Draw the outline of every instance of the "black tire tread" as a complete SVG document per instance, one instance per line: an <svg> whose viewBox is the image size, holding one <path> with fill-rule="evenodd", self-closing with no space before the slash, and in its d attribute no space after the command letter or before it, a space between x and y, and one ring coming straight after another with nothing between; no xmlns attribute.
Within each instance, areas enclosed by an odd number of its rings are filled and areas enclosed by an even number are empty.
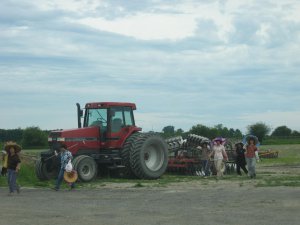
<svg viewBox="0 0 300 225"><path fill-rule="evenodd" d="M134 133L130 136L129 136L125 142L124 146L121 152L121 157L123 161L123 165L126 167L122 170L124 177L129 178L135 178L136 176L132 170L131 168L130 159L130 153L132 150L135 144L137 139L140 135L142 133L137 132L135 133Z"/></svg>
<svg viewBox="0 0 300 225"><path fill-rule="evenodd" d="M140 160L140 153L144 143L147 139L153 136L158 136L157 134L153 133L141 133L136 139L132 149L130 153L130 160L131 168L134 173L138 178L143 179L156 179L159 177L155 176L155 177L150 175L146 173L142 167ZM158 137L160 137L162 141L164 141L160 136ZM167 160L167 156L166 154L166 159L164 160ZM167 143L166 145L166 150L167 148Z"/></svg>

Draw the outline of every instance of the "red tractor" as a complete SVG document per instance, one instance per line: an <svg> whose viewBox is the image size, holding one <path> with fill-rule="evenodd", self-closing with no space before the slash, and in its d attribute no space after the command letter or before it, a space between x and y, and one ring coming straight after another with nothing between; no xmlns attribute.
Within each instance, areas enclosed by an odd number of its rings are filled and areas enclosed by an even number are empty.
<svg viewBox="0 0 300 225"><path fill-rule="evenodd" d="M165 172L168 162L168 147L164 139L155 133L141 133L141 129L135 125L133 110L136 110L136 105L132 103L100 102L88 103L85 106L85 113L77 102L78 128L74 129L52 131L48 138L50 150L41 153L41 158L37 161L35 170L37 177L41 180L48 180L56 177L59 169L59 158L53 157L54 151L58 149L63 142L73 154L73 165L78 174L80 180L86 182L93 180L101 169L104 168L113 170L118 169L125 177L135 177L143 179L154 179L158 178ZM83 125L81 119L84 114Z"/></svg>

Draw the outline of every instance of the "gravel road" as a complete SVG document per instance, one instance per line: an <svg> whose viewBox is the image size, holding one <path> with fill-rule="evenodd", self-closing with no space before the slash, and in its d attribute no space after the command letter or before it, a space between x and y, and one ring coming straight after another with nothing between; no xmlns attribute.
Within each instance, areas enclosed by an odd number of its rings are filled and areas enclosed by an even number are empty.
<svg viewBox="0 0 300 225"><path fill-rule="evenodd" d="M58 192L48 189L30 189L23 188L20 195L7 196L7 188L0 188L0 198L1 214L0 225L52 225L56 224L85 225L138 225L145 224L149 225L160 224L164 225L215 224L241 224L245 225L262 224L266 225L270 224L300 224L300 189L296 187L277 187L259 188L249 185L242 186L234 185L220 186L217 182L213 185L202 186L196 182L192 185L188 184L177 184L162 188L150 188L146 187L140 188L125 187L121 188L110 187L88 190L83 189L71 191L63 190Z"/></svg>

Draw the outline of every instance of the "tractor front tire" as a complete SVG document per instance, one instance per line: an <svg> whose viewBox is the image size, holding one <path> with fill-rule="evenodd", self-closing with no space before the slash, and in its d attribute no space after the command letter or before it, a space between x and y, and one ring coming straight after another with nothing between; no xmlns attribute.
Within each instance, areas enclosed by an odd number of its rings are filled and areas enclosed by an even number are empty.
<svg viewBox="0 0 300 225"><path fill-rule="evenodd" d="M93 180L97 175L98 171L98 167L97 164L93 158L89 156L84 155L80 155L73 160L73 164L74 168L77 172L79 180L84 182L88 182Z"/></svg>
<svg viewBox="0 0 300 225"><path fill-rule="evenodd" d="M42 159L38 159L35 164L35 172L38 179L42 181L53 179L57 176L58 173L57 166L53 161L54 160L50 160L46 162L43 162Z"/></svg>
<svg viewBox="0 0 300 225"><path fill-rule="evenodd" d="M155 179L159 178L163 174L164 174L167 168L168 160L168 147L166 143L163 138L156 134L150 133L146 133L138 135L140 136L135 139L135 142L130 152L130 161L131 169L135 175L139 178L144 179Z"/></svg>

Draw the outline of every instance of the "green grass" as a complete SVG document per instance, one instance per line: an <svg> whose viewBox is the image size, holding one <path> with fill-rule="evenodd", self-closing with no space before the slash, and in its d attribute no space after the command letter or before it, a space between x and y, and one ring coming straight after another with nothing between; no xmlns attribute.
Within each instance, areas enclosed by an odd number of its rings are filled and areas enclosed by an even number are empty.
<svg viewBox="0 0 300 225"><path fill-rule="evenodd" d="M277 172L263 171L263 167L287 165L300 165L300 144L295 145L264 145L259 148L262 150L267 150L269 149L279 151L279 158L271 159L262 159L259 165L257 180L255 180L257 188L258 187L291 186L298 187L300 186L300 174L296 175L283 172ZM215 178L210 176L207 180L196 176L188 176L171 174L165 173L160 179L154 180L125 179L121 178L102 177L92 182L86 183L78 182L77 187L80 188L99 188L107 186L110 184L118 184L122 185L122 183L127 187L139 188L156 187L166 187L172 184L196 181L203 185L209 185L215 182ZM46 181L39 181L36 177L34 170L34 160L29 160L29 157L24 157L18 179L19 184L24 187L37 187L48 188L53 186L55 181L54 180ZM225 175L223 179L226 182L236 182L240 187L248 185L249 178L245 176L238 176L234 175ZM36 157L42 150L25 150L21 152L28 156L32 156ZM0 186L7 186L6 177L0 177ZM62 188L67 188L67 184L63 184Z"/></svg>
<svg viewBox="0 0 300 225"><path fill-rule="evenodd" d="M277 151L280 153L279 154L278 158L271 158L269 159L265 158L261 158L261 163L264 164L276 164L291 165L300 164L300 144L296 144L294 145L264 145L260 147L260 150L268 150Z"/></svg>
<svg viewBox="0 0 300 225"><path fill-rule="evenodd" d="M266 145L285 145L296 144L300 144L300 138L296 138L290 137L292 138L265 138L267 139L263 140L263 144Z"/></svg>

